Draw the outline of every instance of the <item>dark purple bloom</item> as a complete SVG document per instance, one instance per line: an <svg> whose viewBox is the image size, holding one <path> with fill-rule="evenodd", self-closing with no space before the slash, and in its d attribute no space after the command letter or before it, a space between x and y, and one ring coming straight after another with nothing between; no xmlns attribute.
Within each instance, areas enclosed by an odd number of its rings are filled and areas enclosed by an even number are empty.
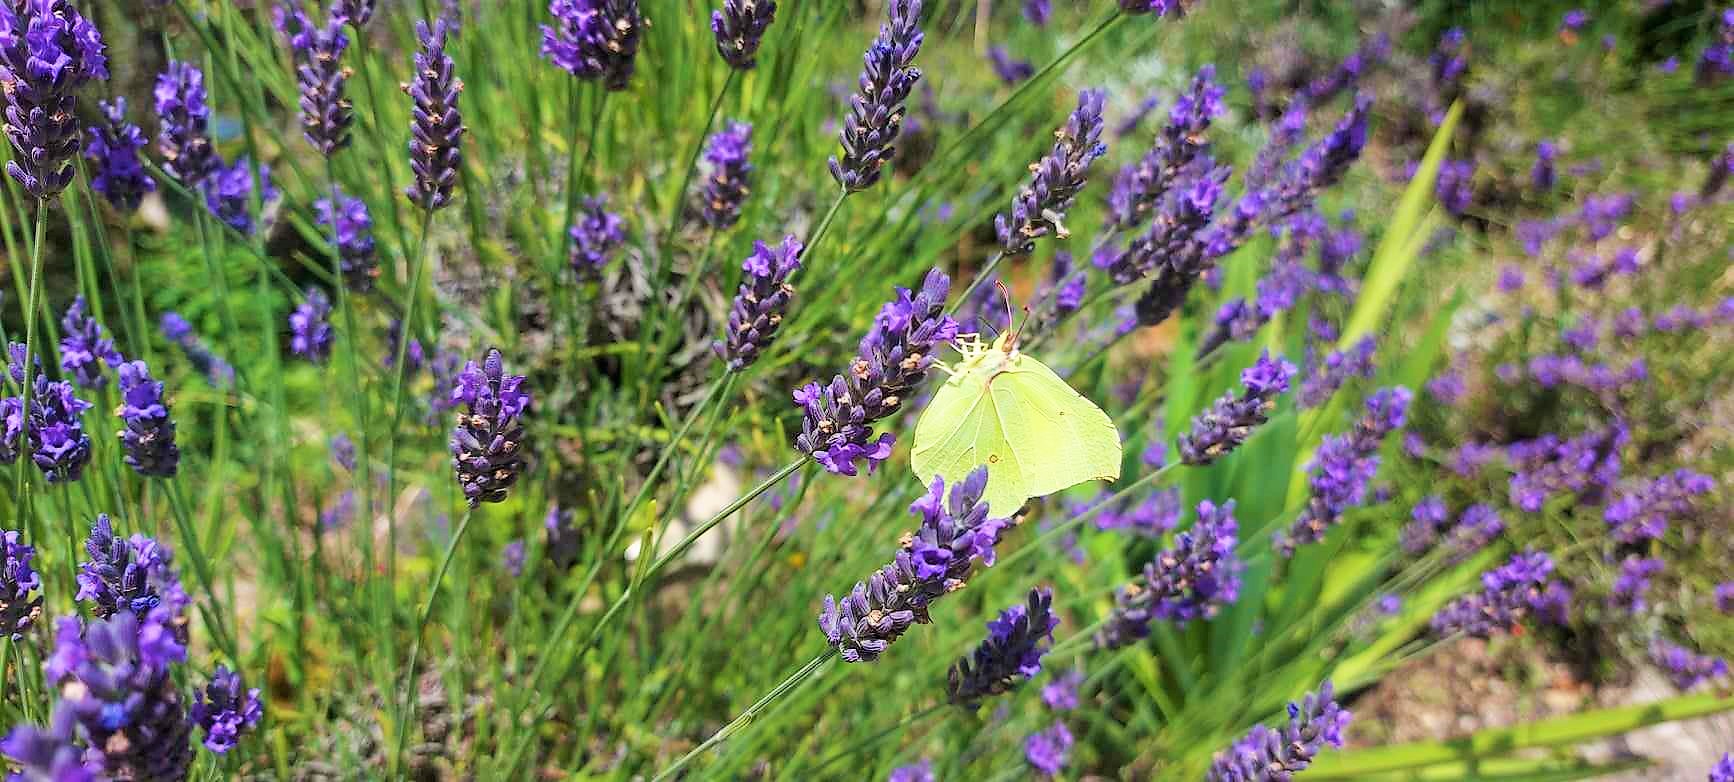
<svg viewBox="0 0 1734 782"><path fill-rule="evenodd" d="M736 122L711 136L704 155L710 171L705 181L701 198L701 213L706 224L716 230L727 230L738 221L742 207L750 191L753 166L749 163L753 127L748 123Z"/></svg>
<svg viewBox="0 0 1734 782"><path fill-rule="evenodd" d="M936 268L926 274L918 292L898 287L896 299L884 305L860 343L858 355L846 373L835 375L829 385L810 383L794 391L794 402L805 410L802 431L795 439L797 449L815 458L831 473L854 476L864 459L870 470L889 457L895 437L887 432L875 437L871 424L896 412L933 363L937 347L956 338L959 324L944 312L950 280Z"/></svg>
<svg viewBox="0 0 1734 782"><path fill-rule="evenodd" d="M569 232L569 237L572 241L569 262L574 271L583 279L593 279L613 260L614 254L626 240L624 221L619 215L607 210L607 196L585 197L581 198L579 211Z"/></svg>
<svg viewBox="0 0 1734 782"><path fill-rule="evenodd" d="M723 0L722 10L712 12L711 27L715 37L717 52L731 67L742 70L749 70L755 67L757 54L766 30L774 20L777 4L775 0Z"/></svg>
<svg viewBox="0 0 1734 782"><path fill-rule="evenodd" d="M144 171L138 151L148 144L139 127L125 120L127 104L125 97L117 96L112 102L103 100L99 104L106 122L86 129L88 139L84 151L84 157L94 165L90 186L117 210L125 214L136 211L144 195L156 191L156 182Z"/></svg>
<svg viewBox="0 0 1734 782"><path fill-rule="evenodd" d="M1234 501L1218 505L1205 499L1197 505L1197 519L1192 527L1178 534L1172 548L1163 551L1144 567L1143 581L1119 589L1111 618L1094 639L1101 648L1118 648L1148 637L1152 621L1161 620L1183 625L1193 619L1207 619L1238 598L1240 563L1236 555L1238 525L1233 515Z"/></svg>
<svg viewBox="0 0 1734 782"><path fill-rule="evenodd" d="M995 226L1002 251L1009 255L1022 255L1033 251L1036 239L1051 234L1063 239L1070 235L1062 222L1066 211L1087 182L1088 169L1108 148L1100 141L1103 127L1102 110L1106 95L1102 90L1085 90L1080 93L1077 107L1063 127L1056 131L1056 140L1049 154L1030 167L1034 173L1031 182L1014 197L1010 213L996 215Z"/></svg>
<svg viewBox="0 0 1734 782"><path fill-rule="evenodd" d="M330 299L321 289L310 287L303 302L288 316L291 333L291 349L293 354L304 358L317 365L322 365L329 357L333 342L333 330L328 321L331 310Z"/></svg>
<svg viewBox="0 0 1734 782"><path fill-rule="evenodd" d="M227 225L243 235L252 235L255 229L252 201L254 195L255 177L260 188L258 199L261 207L276 199L279 194L271 183L269 166L262 163L255 167L251 166L244 155L229 166L223 166L220 161L201 184L206 205L210 212Z"/></svg>
<svg viewBox="0 0 1734 782"><path fill-rule="evenodd" d="M35 464L50 484L79 480L91 456L91 441L82 426L81 415L93 405L76 397L73 384L63 381L50 381L39 373L33 380L34 389L28 412L28 420L23 428ZM8 419L16 414L8 410ZM8 421L7 429L12 430L12 424Z"/></svg>
<svg viewBox="0 0 1734 782"><path fill-rule="evenodd" d="M158 151L164 159L163 169L189 188L197 188L219 164L209 131L210 110L202 71L190 63L172 60L164 73L159 76L154 89L155 109L159 123L157 142Z"/></svg>
<svg viewBox="0 0 1734 782"><path fill-rule="evenodd" d="M79 565L77 601L91 603L93 613L106 619L124 611L142 616L153 615L159 607L178 617L190 602L173 567L173 552L165 545L139 533L127 539L116 537L107 514L99 514L93 522L84 548L91 559Z"/></svg>
<svg viewBox="0 0 1734 782"><path fill-rule="evenodd" d="M1159 17L1182 17L1197 0L1119 0L1120 9L1125 13L1135 15L1149 13Z"/></svg>
<svg viewBox="0 0 1734 782"><path fill-rule="evenodd" d="M1441 205L1452 215L1462 215L1470 208L1474 195L1473 181L1475 170L1475 161L1471 159L1452 159L1441 162L1435 184L1435 193Z"/></svg>
<svg viewBox="0 0 1734 782"><path fill-rule="evenodd" d="M1004 84L1010 86L1031 78L1035 73L1035 67L1030 61L1015 59L1003 45L995 45L989 48L987 55L995 73Z"/></svg>
<svg viewBox="0 0 1734 782"><path fill-rule="evenodd" d="M0 5L0 82L5 114L4 131L15 153L6 166L7 173L33 197L45 200L57 195L71 183L76 169L70 163L78 151L80 137L75 92L90 81L108 78L103 40L95 27L66 0L14 0Z"/></svg>
<svg viewBox="0 0 1734 782"><path fill-rule="evenodd" d="M331 197L319 199L314 205L317 224L330 230L339 258L341 273L346 285L352 292L363 293L371 291L380 271L372 233L373 225L367 206L363 200L346 196L335 190Z"/></svg>
<svg viewBox="0 0 1734 782"><path fill-rule="evenodd" d="M1570 594L1561 583L1552 580L1554 565L1546 553L1526 551L1513 556L1508 562L1482 575L1482 591L1460 598L1441 609L1431 620L1432 631L1441 636L1457 632L1484 637L1511 630L1527 617L1534 616L1559 623Z"/></svg>
<svg viewBox="0 0 1734 782"><path fill-rule="evenodd" d="M1734 8L1726 8L1719 14L1717 33L1710 43L1702 52L1696 67L1696 76L1700 85L1710 85L1734 75Z"/></svg>
<svg viewBox="0 0 1734 782"><path fill-rule="evenodd" d="M186 780L192 756L191 729L186 703L171 675L171 665L185 661L187 651L160 609L141 615L127 610L92 622L81 630L78 617L61 617L57 623L55 652L44 667L49 680L59 687L62 708L71 713L77 734L90 748L85 761L100 768L101 778L139 780Z"/></svg>
<svg viewBox="0 0 1734 782"><path fill-rule="evenodd" d="M16 531L2 531L0 535L0 574L0 636L18 641L40 615L42 597L38 595L33 597L31 593L41 588L41 579L32 564L35 548L22 542L22 534Z"/></svg>
<svg viewBox="0 0 1734 782"><path fill-rule="evenodd" d="M921 48L924 36L919 26L921 0L892 0L888 4L888 20L864 55L864 68L858 80L859 90L849 97L849 109L839 132L843 156L830 158L829 167L834 179L848 192L863 191L878 182L883 167L893 156L905 113L905 102L923 73L911 64Z"/></svg>
<svg viewBox="0 0 1734 782"><path fill-rule="evenodd" d="M49 725L46 729L27 724L15 726L0 742L0 753L18 763L18 770L8 777L9 782L97 782L103 773L100 758L87 754L84 748L75 742L77 726L75 714L67 704L55 706L49 717Z"/></svg>
<svg viewBox="0 0 1734 782"><path fill-rule="evenodd" d="M460 142L465 130L457 104L463 85L456 75L454 62L446 52L449 23L443 18L430 25L425 21L417 21L415 30L422 49L414 55L414 77L403 88L413 101L410 141L408 145L411 168L416 182L404 192L412 202L422 210L433 211L449 205L462 162Z"/></svg>
<svg viewBox="0 0 1734 782"><path fill-rule="evenodd" d="M1051 711L1066 711L1078 708L1080 704L1078 689L1085 678L1081 670L1071 670L1051 676L1049 682L1042 687L1041 696L1044 703Z"/></svg>
<svg viewBox="0 0 1734 782"><path fill-rule="evenodd" d="M1064 769L1068 762L1070 749L1073 743L1073 737L1063 722L1055 722L1050 728L1032 734L1025 739L1025 759L1037 772L1051 777L1056 776Z"/></svg>
<svg viewBox="0 0 1734 782"><path fill-rule="evenodd" d="M550 0L548 10L556 25L542 25L542 55L562 69L581 79L600 79L608 91L620 91L628 87L635 68L635 59L643 30L648 24L641 14L637 0Z"/></svg>
<svg viewBox="0 0 1734 782"><path fill-rule="evenodd" d="M326 158L350 144L354 114L352 104L345 96L346 83L351 71L340 63L349 41L343 30L347 17L342 9L335 9L324 26L318 26L298 7L279 6L274 9L274 20L278 29L289 41L300 93L299 102L301 122L305 139Z"/></svg>
<svg viewBox="0 0 1734 782"><path fill-rule="evenodd" d="M1326 403L1350 377L1369 378L1373 375L1376 340L1370 335L1345 349L1327 354L1321 363L1317 361L1315 352L1308 348L1306 372L1298 393L1298 402L1302 408L1317 407Z"/></svg>
<svg viewBox="0 0 1734 782"><path fill-rule="evenodd" d="M525 377L504 375L502 356L497 349L488 349L481 366L472 361L466 364L451 392L451 399L467 406L469 412L460 414L450 440L454 471L471 508L485 502L502 502L508 490L527 466L523 451L525 434L521 418L531 404L531 394L521 389Z"/></svg>
<svg viewBox="0 0 1734 782"><path fill-rule="evenodd" d="M342 19L359 29L369 22L375 11L377 0L335 0L332 6L332 15Z"/></svg>
<svg viewBox="0 0 1734 782"><path fill-rule="evenodd" d="M1041 659L1053 642L1053 632L1060 620L1051 613L1052 593L1047 587L1030 590L1025 603L1013 605L988 624L989 635L971 654L954 662L948 672L947 695L951 703L969 708L975 707L982 699L1004 693L1041 673Z"/></svg>
<svg viewBox="0 0 1734 782"><path fill-rule="evenodd" d="M1436 495L1430 495L1425 497L1411 509L1411 522L1404 527L1400 535L1401 545L1406 552L1414 556L1423 553L1435 543L1438 537L1448 526L1449 511L1443 499Z"/></svg>
<svg viewBox="0 0 1734 782"><path fill-rule="evenodd" d="M247 689L239 673L217 664L205 689L196 691L189 718L205 732L204 746L215 754L223 754L236 747L243 734L256 725L263 715L263 709L258 688Z"/></svg>
<svg viewBox="0 0 1734 782"><path fill-rule="evenodd" d="M1287 391L1296 370L1293 365L1281 359L1273 359L1266 350L1253 365L1241 373L1242 392L1237 395L1231 391L1218 398L1209 409L1193 420L1191 432L1180 437L1177 443L1182 462L1191 465L1208 464L1229 453L1245 441L1256 427L1266 422L1270 413L1275 409L1276 397Z"/></svg>
<svg viewBox="0 0 1734 782"><path fill-rule="evenodd" d="M1666 564L1661 558L1645 557L1630 553L1621 563L1619 573L1614 582L1609 599L1611 605L1631 613L1641 613L1647 606L1646 596L1651 585L1651 578L1661 572Z"/></svg>
<svg viewBox="0 0 1734 782"><path fill-rule="evenodd" d="M732 372L751 366L774 339L794 293L794 288L788 284L789 277L800 267L803 244L793 235L788 235L776 249L759 241L743 264L743 278L731 308L725 338L715 342L713 348Z"/></svg>
<svg viewBox="0 0 1734 782"><path fill-rule="evenodd" d="M102 366L116 367L124 360L97 320L86 314L86 300L79 294L64 313L62 321L63 335L61 339L61 369L74 377L80 386L89 389L102 389L108 380Z"/></svg>
<svg viewBox="0 0 1734 782"><path fill-rule="evenodd" d="M1653 663L1664 671L1679 691L1688 691L1707 681L1727 677L1729 669L1726 661L1717 657L1697 653L1685 647L1657 637L1651 642L1650 656Z"/></svg>
<svg viewBox="0 0 1734 782"><path fill-rule="evenodd" d="M873 573L866 582L860 582L840 600L827 594L817 621L828 642L848 662L873 662L914 623L930 623L929 606L935 600L965 585L977 560L990 567L995 560L995 546L1011 522L1005 518L988 518L990 510L981 500L989 475L983 466L953 486L948 496L943 480L936 477L927 492L910 506L910 512L922 517L919 529L904 539L893 561Z"/></svg>
<svg viewBox="0 0 1734 782"><path fill-rule="evenodd" d="M1260 724L1226 750L1217 754L1205 778L1207 782L1286 782L1308 767L1325 745L1341 748L1344 741L1343 735L1353 716L1336 701L1331 682L1325 681L1317 692L1307 694L1300 703L1290 703L1288 707L1289 722L1280 729L1274 730Z"/></svg>
<svg viewBox="0 0 1734 782"><path fill-rule="evenodd" d="M1187 91L1178 96L1169 113L1168 121L1158 133L1151 148L1138 163L1124 168L1116 175L1109 201L1108 229L1124 231L1144 225L1155 209L1184 189L1185 184L1213 165L1196 162L1209 159L1210 146L1207 135L1213 120L1223 112L1223 89L1215 80L1215 68L1206 64L1193 78Z"/></svg>
<svg viewBox="0 0 1734 782"><path fill-rule="evenodd" d="M1550 140L1542 140L1536 146L1536 160L1531 170L1530 178L1532 186L1538 191L1545 192L1552 190L1557 180L1555 165L1558 151L1555 143Z"/></svg>
<svg viewBox="0 0 1734 782"><path fill-rule="evenodd" d="M1380 389L1367 399L1365 413L1348 433L1325 437L1309 465L1310 498L1287 532L1278 534L1274 545L1285 556L1292 556L1297 546L1319 542L1328 530L1342 519L1343 513L1363 502L1367 486L1377 472L1379 465L1379 450L1386 435L1402 426L1413 394L1402 386Z"/></svg>
<svg viewBox="0 0 1734 782"><path fill-rule="evenodd" d="M1622 492L1604 508L1604 518L1617 541L1628 544L1660 538L1666 530L1670 519L1689 517L1696 509L1693 498L1714 491L1715 481L1709 476L1682 468L1649 481L1635 488Z"/></svg>
<svg viewBox="0 0 1734 782"><path fill-rule="evenodd" d="M121 403L115 411L122 423L118 436L123 449L125 463L141 475L149 477L173 477L178 469L179 451L175 441L175 426L163 399L163 384L152 378L144 361L122 363L118 368Z"/></svg>

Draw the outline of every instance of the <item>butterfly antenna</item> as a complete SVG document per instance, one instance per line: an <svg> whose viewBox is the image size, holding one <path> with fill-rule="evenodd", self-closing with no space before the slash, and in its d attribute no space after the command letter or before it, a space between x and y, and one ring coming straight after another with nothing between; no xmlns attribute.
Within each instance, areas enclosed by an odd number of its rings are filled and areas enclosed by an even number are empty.
<svg viewBox="0 0 1734 782"><path fill-rule="evenodd" d="M1005 305L1007 317L1007 328L1012 330L1014 321L1013 310L1009 290L1003 281L995 280L995 287L1001 295ZM1012 338L1008 341L1008 350L1015 345L1018 336L1018 332L1021 328L1021 324L1013 330Z"/></svg>

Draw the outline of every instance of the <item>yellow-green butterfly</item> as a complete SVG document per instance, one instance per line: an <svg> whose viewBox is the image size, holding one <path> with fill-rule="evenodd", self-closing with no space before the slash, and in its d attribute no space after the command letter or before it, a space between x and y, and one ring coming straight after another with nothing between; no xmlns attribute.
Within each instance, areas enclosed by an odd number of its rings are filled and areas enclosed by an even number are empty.
<svg viewBox="0 0 1734 782"><path fill-rule="evenodd" d="M911 467L924 483L939 475L949 484L960 480L977 466L986 465L990 476L984 498L993 516L1011 516L1030 498L1048 495L1092 479L1113 481L1119 477L1122 449L1118 432L1107 414L1076 391L1048 367L1017 349L1015 333L1005 332L989 345L973 334L955 344L962 357L954 365L940 367L950 375L920 417L915 430Z"/></svg>

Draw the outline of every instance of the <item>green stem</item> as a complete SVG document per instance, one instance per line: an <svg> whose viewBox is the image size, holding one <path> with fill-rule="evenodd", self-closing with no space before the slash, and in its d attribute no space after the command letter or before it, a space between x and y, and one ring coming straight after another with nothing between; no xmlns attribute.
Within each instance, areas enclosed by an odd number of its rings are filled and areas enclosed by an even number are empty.
<svg viewBox="0 0 1734 782"><path fill-rule="evenodd" d="M386 572L388 584L395 578L397 526L396 504L393 499L396 488L397 471L394 465L404 404L404 383L407 367L407 353L427 263L429 239L428 234L434 210L424 211L420 226L420 237L410 284L405 293L404 315L395 357L391 427L388 434L385 468L387 472L387 489L384 499L387 504L387 563Z"/></svg>
<svg viewBox="0 0 1734 782"><path fill-rule="evenodd" d="M779 700L797 690L813 677L823 666L836 656L837 652L832 648L814 658L750 706L737 717L698 746L652 778L652 782L659 782L670 778L696 758L722 743L750 725L759 714Z"/></svg>
<svg viewBox="0 0 1734 782"><path fill-rule="evenodd" d="M458 547L469 527L474 514L472 508L466 511L454 533L448 542L430 586L416 626L404 686L405 690L398 720L391 766L401 768L402 755L408 732L408 724L414 717L416 684L416 669L419 659L423 635L430 620L442 585Z"/></svg>
<svg viewBox="0 0 1734 782"><path fill-rule="evenodd" d="M39 200L34 231L34 242L31 248L31 259L29 290L25 307L25 353L22 384L20 392L21 407L20 419L28 423L33 394L33 375L36 362L32 360L36 331L36 317L40 302L40 292L48 201ZM20 515L25 504L23 500L26 484L25 465L31 459L19 457L14 468L15 491L13 497L20 507Z"/></svg>
<svg viewBox="0 0 1734 782"><path fill-rule="evenodd" d="M686 194L710 133L720 113L720 107L736 80L737 72L734 68L729 68L727 77L713 100L704 126L694 144L693 149L683 170L678 188L674 191L659 248L659 258L667 254L674 234L678 230L682 207L685 203Z"/></svg>
<svg viewBox="0 0 1734 782"><path fill-rule="evenodd" d="M803 247L803 255L813 258L813 251L824 237L835 219L844 201L850 194L848 190L842 190L809 236Z"/></svg>
<svg viewBox="0 0 1734 782"><path fill-rule="evenodd" d="M953 311L965 305L975 293L991 276L1007 255L1002 249L994 255L976 274L969 285L955 301Z"/></svg>

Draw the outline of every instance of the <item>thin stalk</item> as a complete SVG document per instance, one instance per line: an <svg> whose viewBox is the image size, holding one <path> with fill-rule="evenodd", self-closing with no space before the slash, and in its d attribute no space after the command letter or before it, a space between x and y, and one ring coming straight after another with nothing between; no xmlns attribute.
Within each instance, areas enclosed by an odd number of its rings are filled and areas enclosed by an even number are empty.
<svg viewBox="0 0 1734 782"><path fill-rule="evenodd" d="M468 529L474 515L473 508L466 511L454 533L448 543L430 586L417 623L406 673L405 692L399 714L391 766L395 768L400 767L409 724L413 717L416 668L419 660L423 634L429 622L442 585L457 549Z"/></svg>
<svg viewBox="0 0 1734 782"><path fill-rule="evenodd" d="M1007 254L1002 250L995 253L992 257L975 275L971 282L956 300L955 308L963 306L980 287L990 277L1005 258Z"/></svg>
<svg viewBox="0 0 1734 782"><path fill-rule="evenodd" d="M407 357L407 350L411 337L417 305L421 299L420 292L427 265L429 239L428 234L433 215L433 209L424 210L420 225L420 237L410 284L405 293L404 315L395 357L391 427L388 434L385 468L387 472L387 490L383 500L387 503L387 530L386 573L389 584L395 576L397 529L396 503L393 499L396 488L395 458L402 418Z"/></svg>
<svg viewBox="0 0 1734 782"><path fill-rule="evenodd" d="M808 681L827 663L837 655L835 648L831 648L815 657L749 707L733 720L698 746L652 778L652 782L660 782L673 776L693 760L722 743L751 724L761 712L784 697L796 691Z"/></svg>
<svg viewBox="0 0 1734 782"><path fill-rule="evenodd" d="M685 203L686 195L707 140L719 114L721 105L736 80L737 71L731 67L723 84L712 101L705 124L694 144L693 149L683 170L679 186L671 196L669 211L659 245L660 257L669 252L669 246L679 224L681 208Z"/></svg>
<svg viewBox="0 0 1734 782"><path fill-rule="evenodd" d="M208 610L201 607L201 613L210 625L219 645L232 662L238 663L240 659L234 637L227 629L210 564L201 545L196 526L191 520L184 497L181 492L178 478L168 480L169 496L173 516L183 544L210 605Z"/></svg>
<svg viewBox="0 0 1734 782"><path fill-rule="evenodd" d="M32 359L36 332L36 315L39 307L46 222L47 201L39 199L34 230L34 242L31 248L31 261L29 287L25 309L25 353L22 385L20 393L21 405L20 419L28 424L33 394L33 376L35 363ZM22 505L26 483L25 474L25 463L32 460L22 457L17 460L14 470L14 500ZM27 441L21 444L28 446L28 436L20 439Z"/></svg>
<svg viewBox="0 0 1734 782"><path fill-rule="evenodd" d="M827 233L845 199L850 195L849 191L842 190L823 216L821 220L810 234L803 248L803 254L811 258L814 249Z"/></svg>

